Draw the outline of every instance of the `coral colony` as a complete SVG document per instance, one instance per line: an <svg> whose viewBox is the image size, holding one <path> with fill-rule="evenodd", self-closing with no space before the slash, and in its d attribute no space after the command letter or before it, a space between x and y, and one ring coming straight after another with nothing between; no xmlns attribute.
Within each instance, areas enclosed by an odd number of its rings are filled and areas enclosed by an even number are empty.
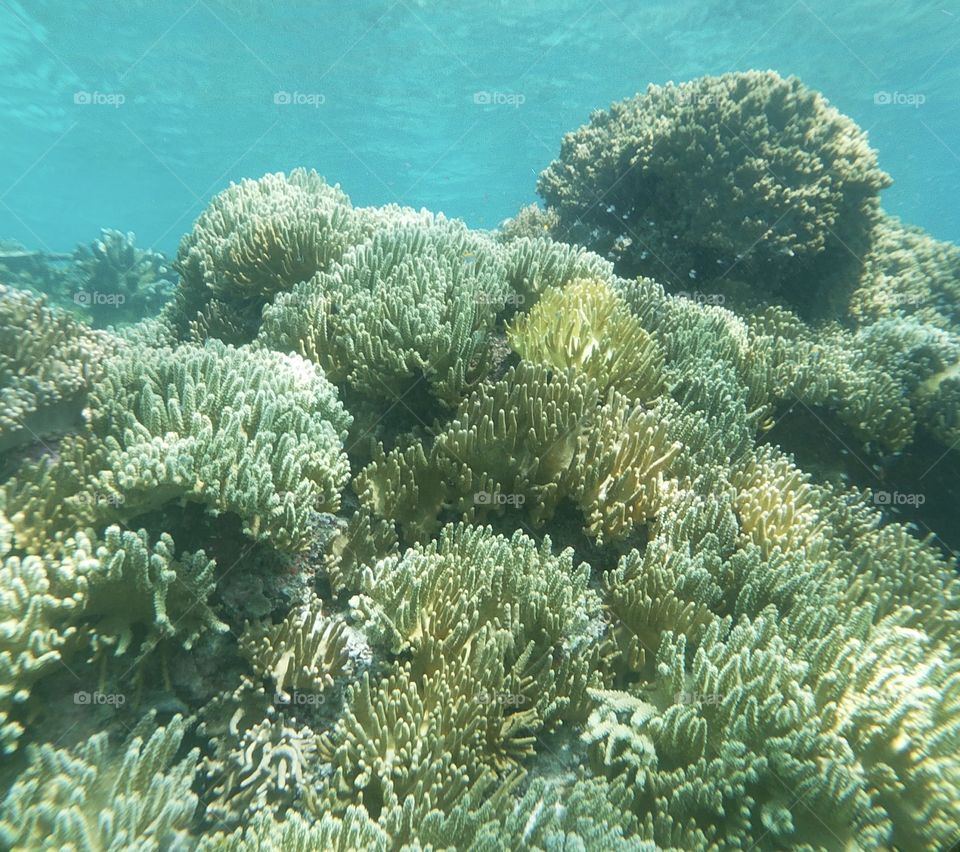
<svg viewBox="0 0 960 852"><path fill-rule="evenodd" d="M494 234L412 208L355 208L343 191L306 169L239 182L215 198L180 244L172 299L154 310L167 278L163 261L111 231L58 274L125 305L139 321L103 326L94 300L65 307L28 289L44 277L43 264L6 265L0 299L0 556L0 743L5 754L0 846L88 850L431 849L946 849L960 827L960 583L940 551L880 508L869 493L804 471L764 434L796 399L845 425L855 452L912 452L919 429L948 449L960 439L960 252L881 212L878 193L889 183L861 129L796 80L753 71L659 87L613 106L567 137L539 184L547 209L528 208Z"/></svg>

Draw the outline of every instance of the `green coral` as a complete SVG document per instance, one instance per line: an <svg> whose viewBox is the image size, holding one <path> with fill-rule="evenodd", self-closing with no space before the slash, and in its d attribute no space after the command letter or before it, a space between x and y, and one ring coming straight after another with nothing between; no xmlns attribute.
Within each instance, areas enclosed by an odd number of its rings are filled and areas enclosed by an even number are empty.
<svg viewBox="0 0 960 852"><path fill-rule="evenodd" d="M826 287L866 248L870 229L878 211L878 194L891 180L880 168L862 130L795 78L781 78L774 72L749 71L701 78L692 82L649 87L646 92L594 113L589 124L564 137L560 157L541 174L537 189L560 220L556 230L567 238L614 260L629 274L649 274L683 290L693 277L705 282L733 275L808 310L827 295Z"/></svg>
<svg viewBox="0 0 960 852"><path fill-rule="evenodd" d="M281 849L287 852L315 852L321 850L332 852L354 852L359 849L374 852L387 852L390 848L389 837L367 814L364 808L357 806L350 808L340 817L327 813L317 820L307 820L295 812L289 812L280 822L268 813L256 814L249 824L230 833L215 833L204 836L199 843L198 852L257 852L266 849Z"/></svg>
<svg viewBox="0 0 960 852"><path fill-rule="evenodd" d="M397 226L381 229L366 243L346 253L334 271L318 275L277 300L265 313L260 341L279 351L294 351L319 364L333 381L344 382L365 394L392 401L406 394L423 379L440 399L453 403L485 373L491 333L509 295L497 245L469 231L462 224L438 219L430 224Z"/></svg>
<svg viewBox="0 0 960 852"><path fill-rule="evenodd" d="M0 845L17 848L570 849L943 849L955 840L960 782L960 582L937 550L833 471L806 470L771 442L780 420L799 409L873 452L914 452L914 436L933 435L948 446L960 432L960 349L952 310L956 252L880 213L875 196L886 182L860 130L796 81L754 72L661 87L612 109L572 136L542 182L560 194L546 213L528 210L494 234L407 207L354 208L340 191L305 170L241 183L217 197L182 244L178 297L158 316L109 334L94 334L29 296L8 291L0 315L33 331L9 343L1 385L28 417L50 415L64 396L81 415L58 440L3 454L11 478L0 491L0 735L12 784L0 817ZM578 231L580 239L634 272L689 261L710 290L669 293L651 277L616 278L610 259L554 239ZM61 664L130 698L132 707L62 708ZM122 725L142 702L175 717L165 729L147 721L118 749L96 725ZM868 249L862 266L837 264L837 239ZM715 264L764 235L730 270ZM188 751L186 712L201 720ZM102 259L125 252L119 234ZM833 318L812 319L823 297ZM57 747L69 732L81 746Z"/></svg>
<svg viewBox="0 0 960 852"><path fill-rule="evenodd" d="M955 329L960 321L956 306L960 300L960 248L951 243L936 240L919 228L901 223L896 217L884 213L873 228L870 249L864 260L864 268L855 292L851 295L849 308L850 316L860 324L894 316L910 316L945 330Z"/></svg>
<svg viewBox="0 0 960 852"><path fill-rule="evenodd" d="M349 247L366 236L353 212L349 199L337 186L330 186L315 172L297 168L288 175L283 173L269 174L258 180L244 180L221 192L195 222L192 232L182 240L174 266L181 278L173 309L182 333L201 340L209 336L219 336L234 342L246 342L255 334L261 308L275 296L331 267Z"/></svg>
<svg viewBox="0 0 960 852"><path fill-rule="evenodd" d="M56 668L65 646L75 638L78 628L67 623L83 605L86 574L95 560L92 544L86 540L80 541L71 558L58 559L15 552L13 548L13 528L6 516L0 513L0 618L0 745L5 753L14 751L25 730L21 722L10 716L16 707L25 703L35 682Z"/></svg>
<svg viewBox="0 0 960 852"><path fill-rule="evenodd" d="M605 396L612 388L635 400L647 402L659 395L662 356L659 347L630 311L625 301L604 281L581 280L568 285L561 290L551 289L545 292L529 312L520 316L506 332L511 345L524 360L565 369L569 367L584 375L596 380L601 394Z"/></svg>
<svg viewBox="0 0 960 852"><path fill-rule="evenodd" d="M332 386L315 366L298 357L229 346L213 340L204 346L184 345L174 349L132 350L108 362L89 395L85 430L79 439L67 443L58 460L45 460L31 468L10 504L40 525L50 502L66 503L67 524L103 524L134 517L177 501L194 501L217 513L233 512L243 519L245 533L296 549L305 543L311 517L317 512L336 510L348 465L341 446L350 421Z"/></svg>
<svg viewBox="0 0 960 852"><path fill-rule="evenodd" d="M152 250L136 248L134 234L104 228L99 239L86 246L80 246L75 252L70 278L77 289L71 295L72 301L89 314L95 327L101 327L139 321L155 316L173 295L175 274L169 269L163 255Z"/></svg>
<svg viewBox="0 0 960 852"><path fill-rule="evenodd" d="M131 644L135 627L141 628L141 656L146 654L161 641L175 636L183 647L190 649L205 630L225 631L228 627L217 618L207 602L215 586L215 563L202 552L177 554L173 539L165 533L152 546L146 530L124 531L115 525L104 531L102 542L97 543L95 554L98 565L87 572L87 590L82 612L84 622L94 625L89 628L93 649L111 647L116 654L124 654Z"/></svg>
<svg viewBox="0 0 960 852"><path fill-rule="evenodd" d="M532 752L536 736L557 727L562 721L582 716L586 689L593 680L598 658L596 639L603 630L597 596L589 590L586 566L574 569L571 550L554 556L548 539L540 547L518 531L510 540L482 528L446 527L434 543L379 562L376 574L366 572L363 592L350 605L373 636L397 659L406 660L377 684L368 675L348 693L345 713L325 742L324 753L336 768L326 799L335 804L357 796L397 840L405 809L412 807L419 820L435 810L447 811L479 784L486 784L497 774L512 774Z"/></svg>
<svg viewBox="0 0 960 852"><path fill-rule="evenodd" d="M595 381L577 375L573 370L552 373L548 369L522 362L499 382L486 384L462 403L449 425L437 436L428 450L420 443L386 454L380 449L369 466L357 477L356 486L364 506L375 514L395 521L414 539L432 533L442 512L454 512L468 521L512 512L538 525L551 518L562 500L568 499L583 512L588 535L621 537L656 514L667 467L679 449L654 410L649 411L614 392L602 403Z"/></svg>
<svg viewBox="0 0 960 852"><path fill-rule="evenodd" d="M197 797L191 790L198 754L195 749L177 762L176 757L189 725L178 715L164 727L154 729L148 716L120 749L110 745L107 733L99 733L70 751L47 744L30 747L30 763L7 793L0 816L0 838L8 848L67 848L91 852L95 850L160 850L180 847L188 843Z"/></svg>

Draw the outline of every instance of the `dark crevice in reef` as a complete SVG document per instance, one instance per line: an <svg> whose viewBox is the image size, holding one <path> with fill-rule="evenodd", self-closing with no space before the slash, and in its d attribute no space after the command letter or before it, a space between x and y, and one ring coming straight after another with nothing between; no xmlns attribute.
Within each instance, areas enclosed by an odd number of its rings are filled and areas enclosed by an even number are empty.
<svg viewBox="0 0 960 852"><path fill-rule="evenodd" d="M947 559L955 561L960 550L960 528L957 524L955 508L960 500L960 451L946 449L920 426L913 442L904 452L892 453L866 447L833 413L822 408L796 406L762 437L762 443L776 446L793 455L798 466L812 476L814 482L829 483L842 488L853 487L871 490L873 505L883 513L884 523L895 522L915 525L919 537L933 532L935 543Z"/></svg>

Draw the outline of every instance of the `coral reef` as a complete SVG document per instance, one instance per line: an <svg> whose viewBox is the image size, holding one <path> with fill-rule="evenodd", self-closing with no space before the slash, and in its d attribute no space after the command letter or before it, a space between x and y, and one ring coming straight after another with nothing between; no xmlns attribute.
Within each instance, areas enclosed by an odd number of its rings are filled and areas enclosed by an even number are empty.
<svg viewBox="0 0 960 852"><path fill-rule="evenodd" d="M103 376L91 387L82 434L65 440L57 457L26 466L9 504L22 523L50 532L51 503L59 506L64 527L127 520L180 500L198 503L216 514L232 512L242 518L246 534L295 548L306 545L308 526L314 513L336 510L348 465L341 446L351 419L322 373L302 358L209 342L203 347L188 344L172 349L125 351L104 365Z"/></svg>
<svg viewBox="0 0 960 852"><path fill-rule="evenodd" d="M334 272L317 276L276 300L264 314L260 343L281 351L295 351L318 363L329 377L367 395L392 399L405 395L423 377L439 399L453 403L484 374L491 331L511 292L507 287L497 246L458 223L439 219L426 225L404 225L382 229L363 245L346 253Z"/></svg>
<svg viewBox="0 0 960 852"><path fill-rule="evenodd" d="M135 234L103 228L100 237L89 244L80 244L71 255L32 251L10 241L0 241L0 278L4 284L45 296L53 305L70 311L98 328L129 325L154 316L170 299L174 291L175 276L162 253L135 246Z"/></svg>
<svg viewBox="0 0 960 852"><path fill-rule="evenodd" d="M341 189L302 169L235 184L216 197L181 244L175 300L130 327L97 332L22 290L0 289L0 391L8 413L0 423L0 650L1 846L28 849L429 849L792 850L949 848L960 820L960 578L934 541L835 470L809 470L769 437L799 412L822 420L869 460L932 449L947 459L960 433L960 340L954 315L958 251L881 213L876 194L887 183L862 132L796 80L753 72L659 87L592 117L540 179L549 210L527 209L495 235L409 207L354 208ZM109 278L125 256L143 282L155 262L116 234L88 259ZM680 292L670 268L695 269L709 290ZM844 246L862 248L863 263L847 263ZM120 274L116 286L147 289Z"/></svg>
<svg viewBox="0 0 960 852"><path fill-rule="evenodd" d="M565 136L559 158L540 175L538 190L560 220L553 233L617 260L621 273L648 275L685 290L693 279L705 283L732 275L794 304L812 310L863 252L878 209L878 192L890 183L860 128L795 78L782 78L773 72L753 71L701 78L685 84L651 85L646 92L593 114L589 124Z"/></svg>
<svg viewBox="0 0 960 852"><path fill-rule="evenodd" d="M95 327L133 323L154 316L173 295L175 274L168 268L165 257L158 252L136 248L134 234L104 228L100 237L88 246L80 246L75 252L70 277L78 289L71 295L72 301L88 313Z"/></svg>

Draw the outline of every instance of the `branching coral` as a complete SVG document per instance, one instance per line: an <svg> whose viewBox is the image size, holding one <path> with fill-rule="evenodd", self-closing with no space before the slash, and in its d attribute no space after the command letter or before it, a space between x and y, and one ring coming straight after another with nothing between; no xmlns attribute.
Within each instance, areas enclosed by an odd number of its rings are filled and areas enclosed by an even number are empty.
<svg viewBox="0 0 960 852"><path fill-rule="evenodd" d="M198 798L191 790L198 754L195 749L177 762L176 757L188 725L179 715L166 726L154 729L149 716L120 750L110 746L107 733L99 733L72 750L60 749L48 744L30 747L30 764L11 787L4 802L0 822L0 838L8 848L68 848L86 851L128 849L157 850L180 848L187 843Z"/></svg>
<svg viewBox="0 0 960 852"><path fill-rule="evenodd" d="M546 211L534 204L530 204L520 209L515 216L501 223L497 236L501 241L506 242L524 237L534 239L549 236L559 222L557 214L552 211Z"/></svg>
<svg viewBox="0 0 960 852"><path fill-rule="evenodd" d="M850 315L861 324L885 318L911 316L944 330L955 330L960 320L957 310L960 294L960 248L950 243L935 240L921 229L903 224L894 217L884 214L875 225L871 235L870 250L864 260L864 269L856 291L850 296Z"/></svg>
<svg viewBox="0 0 960 852"><path fill-rule="evenodd" d="M269 849L277 849L286 852L315 852L320 849L329 852L355 852L362 849L371 852L387 852L390 848L389 837L368 815L363 807L351 807L340 817L327 813L317 820L308 820L291 811L280 822L268 813L259 813L246 825L229 834L215 833L203 836L198 847L198 852L258 852Z"/></svg>
<svg viewBox="0 0 960 852"><path fill-rule="evenodd" d="M589 124L564 137L560 157L541 174L537 189L561 219L557 230L564 238L617 260L624 272L648 274L680 287L694 277L708 282L731 273L808 309L825 296L824 282L817 291L811 281L834 281L861 256L878 209L878 192L890 183L860 128L795 78L782 79L776 73L751 71L656 87L593 115Z"/></svg>
<svg viewBox="0 0 960 852"><path fill-rule="evenodd" d="M428 452L420 443L385 455L381 449L356 481L364 505L375 514L393 519L414 539L432 532L442 511L452 511L469 520L507 512L528 516L537 525L552 517L561 499L568 498L584 512L589 535L622 537L657 513L665 469L679 449L654 412L645 410L613 391L602 405L595 381L577 375L573 369L558 373L522 362L499 382L485 385L463 402L448 427L437 436Z"/></svg>
<svg viewBox="0 0 960 852"><path fill-rule="evenodd" d="M462 224L439 219L428 224L397 226L378 231L369 242L348 252L334 271L317 276L276 301L265 313L261 342L279 351L295 351L320 364L333 381L345 381L367 395L395 400L424 378L440 399L453 403L485 373L490 333L509 296L498 248L493 242L467 230Z"/></svg>
<svg viewBox="0 0 960 852"><path fill-rule="evenodd" d="M295 607L279 625L248 627L239 645L259 678L268 678L273 685L276 697L288 701L295 700L290 693L301 694L316 699L333 686L335 679L350 668L344 620L323 616L320 599L314 599L301 607Z"/></svg>
<svg viewBox="0 0 960 852"><path fill-rule="evenodd" d="M349 246L362 241L364 233L346 195L336 186L330 186L315 172L297 168L288 175L278 173L234 184L217 196L182 242L174 265L181 277L174 310L184 334L189 329L193 338L227 335L232 342L243 342L255 335L261 307L275 296L329 268Z"/></svg>
<svg viewBox="0 0 960 852"><path fill-rule="evenodd" d="M0 347L0 389L15 410L0 448L16 447L31 416L46 417L63 399L84 413L68 435L2 459L13 475L0 494L0 748L28 747L0 817L0 846L159 849L701 849L946 848L960 823L960 581L940 553L832 471L804 470L772 443L779 417L800 406L869 446L904 451L916 435L960 436L960 343L948 304L956 272L952 250L879 214L876 195L887 182L859 129L795 80L753 72L666 86L614 107L571 136L540 182L552 209L525 213L498 234L479 233L421 209L352 207L342 192L303 170L231 186L201 217L180 250L181 288L163 315L122 331L95 335L26 295L1 290L0 323L32 330ZM168 713L198 713L197 752L182 748L187 726L179 714L161 730L149 719L119 751L91 729L106 714L88 714L72 751L51 745L66 729L42 709L57 700L60 662L111 682ZM552 240L559 228L637 271L688 263L712 289L673 295L651 278L618 279L603 256ZM845 321L804 318L825 297L836 308L858 283ZM861 271L840 258L874 240ZM103 262L131 247L113 234ZM919 301L889 307L891 293Z"/></svg>
<svg viewBox="0 0 960 852"><path fill-rule="evenodd" d="M579 279L609 280L612 276L612 264L593 253L543 236L535 237L521 237L511 241L502 249L507 279L511 289L511 300L518 308L530 308L547 288L561 288Z"/></svg>
<svg viewBox="0 0 960 852"><path fill-rule="evenodd" d="M87 592L82 614L85 621L94 625L90 630L93 648L112 647L115 654L124 654L130 645L134 627L142 628L144 634L139 654L146 655L160 641L175 636L183 646L189 649L204 630L224 631L227 627L214 614L207 601L215 586L214 563L201 552L182 554L177 558L174 542L168 534L151 546L146 530L131 532L112 525L104 533L102 543L98 542L95 553L98 564L87 571Z"/></svg>
<svg viewBox="0 0 960 852"><path fill-rule="evenodd" d="M147 352L133 350L109 361L89 396L86 431L79 441L70 442L60 459L36 465L12 502L22 513L32 504L69 501L80 521L103 524L131 518L174 501L194 500L216 513L233 512L242 518L247 535L269 539L279 546L296 548L305 544L308 524L314 512L336 510L348 465L340 445L351 419L338 401L335 390L316 367L300 358L246 348L235 349L212 340L204 347L190 345Z"/></svg>
<svg viewBox="0 0 960 852"><path fill-rule="evenodd" d="M597 662L596 640L602 631L597 595L587 589L586 567L574 569L570 550L554 557L548 539L540 547L519 532L509 540L483 528L446 527L436 542L384 560L364 576L364 593L350 603L370 631L397 657L408 660L377 685L367 677L349 692L346 712L325 744L325 752L337 768L328 794L332 801L360 794L367 809L394 831L408 795L417 814L424 818L432 809L449 810L471 787L498 772L511 772L532 749L534 736L582 712L583 700Z"/></svg>
<svg viewBox="0 0 960 852"><path fill-rule="evenodd" d="M34 555L23 556L12 552L12 527L5 515L0 514L0 664L0 747L5 752L12 752L24 731L22 723L10 718L11 711L29 698L30 689L38 679L49 672L61 658L62 648L76 633L76 627L68 627L68 620L83 604L84 576L94 562L93 548L87 540L79 544L72 559L56 560Z"/></svg>
<svg viewBox="0 0 960 852"><path fill-rule="evenodd" d="M580 280L560 289L547 290L528 313L521 315L506 332L511 345L524 360L564 369L569 367L597 381L601 395L605 396L608 390L614 389L635 400L646 402L658 396L662 356L659 347L630 311L626 302L603 280Z"/></svg>

